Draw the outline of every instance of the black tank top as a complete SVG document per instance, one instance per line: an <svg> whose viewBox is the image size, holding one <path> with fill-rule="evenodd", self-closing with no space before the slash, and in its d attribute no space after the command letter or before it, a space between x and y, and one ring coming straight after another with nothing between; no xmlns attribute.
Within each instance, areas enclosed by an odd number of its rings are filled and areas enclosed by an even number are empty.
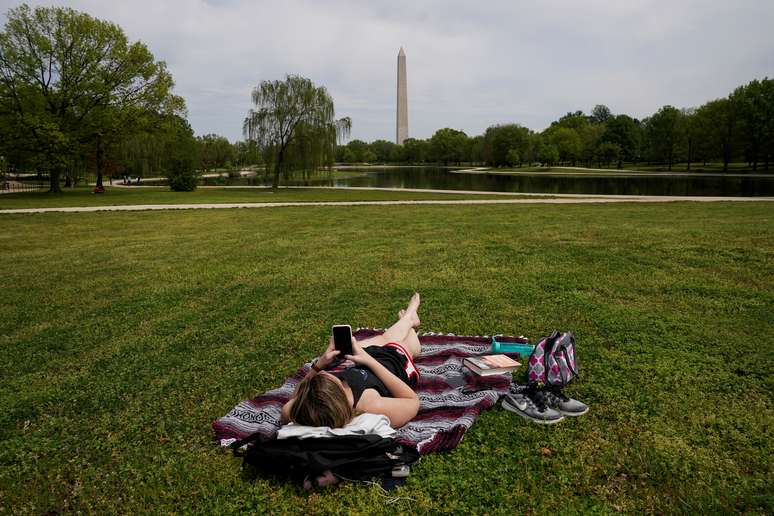
<svg viewBox="0 0 774 516"><path fill-rule="evenodd" d="M382 397L389 397L390 393L384 384L370 369L364 367L356 366L333 374L342 381L346 382L352 391L353 397L353 407L357 406L359 400L364 390L370 388L374 388Z"/></svg>
<svg viewBox="0 0 774 516"><path fill-rule="evenodd" d="M391 397L390 392L382 381L368 368L364 366L355 366L332 374L341 380L346 382L353 394L353 406L355 408L364 390L373 387L382 397ZM363 350L375 358L386 368L410 387L415 388L405 372L406 358L391 347L369 346Z"/></svg>

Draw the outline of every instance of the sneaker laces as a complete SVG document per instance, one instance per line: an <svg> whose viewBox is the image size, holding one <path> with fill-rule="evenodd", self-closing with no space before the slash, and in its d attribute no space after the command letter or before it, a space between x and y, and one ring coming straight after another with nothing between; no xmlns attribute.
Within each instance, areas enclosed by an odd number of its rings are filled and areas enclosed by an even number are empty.
<svg viewBox="0 0 774 516"><path fill-rule="evenodd" d="M546 393L541 390L532 390L534 391L525 393L526 398L532 402L539 412L545 412L547 407L546 398Z"/></svg>
<svg viewBox="0 0 774 516"><path fill-rule="evenodd" d="M520 385L515 383L511 383L509 387L509 392L512 394L517 395L525 393L530 388L526 385Z"/></svg>
<svg viewBox="0 0 774 516"><path fill-rule="evenodd" d="M520 385L512 383L509 388L511 394L524 397L528 403L542 413L546 411L547 407L547 391L541 390L532 385Z"/></svg>
<svg viewBox="0 0 774 516"><path fill-rule="evenodd" d="M570 399L559 389L554 389L546 391L547 395L551 401L558 400L555 402L568 402Z"/></svg>

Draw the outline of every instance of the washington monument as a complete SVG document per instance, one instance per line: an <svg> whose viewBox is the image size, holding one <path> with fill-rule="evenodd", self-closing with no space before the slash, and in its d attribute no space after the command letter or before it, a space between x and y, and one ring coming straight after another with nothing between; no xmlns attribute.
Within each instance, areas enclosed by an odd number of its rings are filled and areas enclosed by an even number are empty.
<svg viewBox="0 0 774 516"><path fill-rule="evenodd" d="M408 120L407 97L406 60L405 52L401 46L398 56L397 79L397 105L396 128L396 143L401 146L408 137Z"/></svg>

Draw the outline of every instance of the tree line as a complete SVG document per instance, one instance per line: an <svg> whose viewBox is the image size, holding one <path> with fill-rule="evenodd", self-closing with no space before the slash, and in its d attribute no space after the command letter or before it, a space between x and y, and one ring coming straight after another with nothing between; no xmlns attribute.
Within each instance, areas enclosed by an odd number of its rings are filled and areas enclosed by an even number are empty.
<svg viewBox="0 0 774 516"><path fill-rule="evenodd" d="M116 164L137 160L177 173L184 173L193 167L193 134L185 118L185 102L172 93L173 81L163 61L157 61L145 45L139 42L130 42L119 26L67 8L32 8L23 4L9 11L6 26L0 34L0 153L6 166L12 169L42 171L50 177L50 191L60 192L60 178L65 176L65 184L71 184L86 165L94 170L99 185Z"/></svg>
<svg viewBox="0 0 774 516"><path fill-rule="evenodd" d="M459 129L441 128L428 139L407 139L402 146L382 139L369 143L358 140L338 144L351 130L350 118L336 119L332 99L324 87L315 85L307 78L289 75L283 80L261 82L252 92L253 106L242 123L245 141L233 143L215 133L196 137L187 120L186 101L173 93L174 82L163 61L158 61L142 42L130 42L119 26L67 8L20 6L10 10L0 38L0 168L12 171L34 171L49 178L51 192L76 183L86 174L94 175L100 188L104 177L167 177L173 190L195 189L200 172L264 164L276 188L281 175L313 172L336 163L396 163L485 164L493 167L535 165L623 166L628 163L662 164L670 170L675 163L722 162L727 171L731 162L745 161L752 170L768 169L774 149L774 80L766 78L738 87L726 97L686 110L667 105L643 120L612 112L600 104L588 114L578 111L567 114L539 133L515 123L490 126L482 135L471 137Z"/></svg>
<svg viewBox="0 0 774 516"><path fill-rule="evenodd" d="M196 137L187 120L185 101L172 93L174 82L163 61L158 61L142 42L130 42L120 26L68 8L31 7L23 4L8 12L6 25L0 35L0 164L5 172L33 171L49 178L51 192L60 192L62 179L66 186L72 186L87 175L96 176L97 187L102 187L103 177L148 177L157 175L167 177L173 190L189 190L195 188L200 170L243 166L261 161L261 153L255 142L230 143L224 137L212 134Z"/></svg>
<svg viewBox="0 0 774 516"><path fill-rule="evenodd" d="M693 163L722 162L726 172L732 162L745 162L755 172L761 165L768 171L774 150L774 79L763 78L738 87L726 97L710 101L697 108L678 109L667 104L651 116L640 120L625 114L614 114L604 105L596 105L588 115L581 111L567 113L540 133L515 123L489 126L483 135L469 137L464 131L446 128L436 131L430 139L407 139L402 146L382 139L369 143L358 139L337 147L336 160L343 163L373 162L396 163L483 164L494 167L508 167L538 164L594 167L613 166L622 168L625 163L645 163L663 166L669 170L677 163L684 163L689 171Z"/></svg>
<svg viewBox="0 0 774 516"><path fill-rule="evenodd" d="M144 44L129 41L120 27L68 8L32 8L24 4L9 11L0 42L0 171L33 172L49 178L51 192L60 192L62 179L66 187L75 185L86 176L96 176L97 188L102 187L104 177L166 177L173 190L190 190L195 188L201 173L263 165L273 174L275 188L281 175L333 166L337 141L348 133L351 123L348 118L334 119L333 100L323 87L317 87L308 79L290 75L283 81L263 81L251 94L255 107L244 120L245 140L232 143L216 133L195 137L189 124L184 99L171 93L174 83L163 61L157 61Z"/></svg>

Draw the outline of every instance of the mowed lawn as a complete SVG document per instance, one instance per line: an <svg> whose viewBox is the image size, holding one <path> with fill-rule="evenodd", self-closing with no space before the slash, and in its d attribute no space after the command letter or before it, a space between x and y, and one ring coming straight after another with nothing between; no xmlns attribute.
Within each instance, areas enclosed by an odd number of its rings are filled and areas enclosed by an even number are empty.
<svg viewBox="0 0 774 516"><path fill-rule="evenodd" d="M774 372L774 212L770 203L680 203L672 204L585 205L312 207L259 210L1 215L0 264L3 269L0 332L0 507L9 512L181 513L420 513L677 512L774 511L772 444ZM463 334L521 333L534 339L555 328L575 331L583 376L567 392L591 405L588 415L545 428L496 407L482 414L457 450L423 457L391 504L376 486L351 484L310 493L272 478L252 481L241 474L240 461L214 445L210 424L240 400L278 386L289 373L322 350L332 323L384 327L416 289L423 294L422 329Z"/></svg>
<svg viewBox="0 0 774 516"><path fill-rule="evenodd" d="M93 194L90 187L67 188L60 194L50 194L46 191L24 192L0 195L0 209L13 209L121 205L166 204L196 204L290 202L331 201L429 200L490 199L502 199L528 197L523 195L459 194L381 190L333 189L311 188L281 188L275 192L268 188L199 188L192 192L171 192L168 187L147 187L111 188L107 185L105 194Z"/></svg>

